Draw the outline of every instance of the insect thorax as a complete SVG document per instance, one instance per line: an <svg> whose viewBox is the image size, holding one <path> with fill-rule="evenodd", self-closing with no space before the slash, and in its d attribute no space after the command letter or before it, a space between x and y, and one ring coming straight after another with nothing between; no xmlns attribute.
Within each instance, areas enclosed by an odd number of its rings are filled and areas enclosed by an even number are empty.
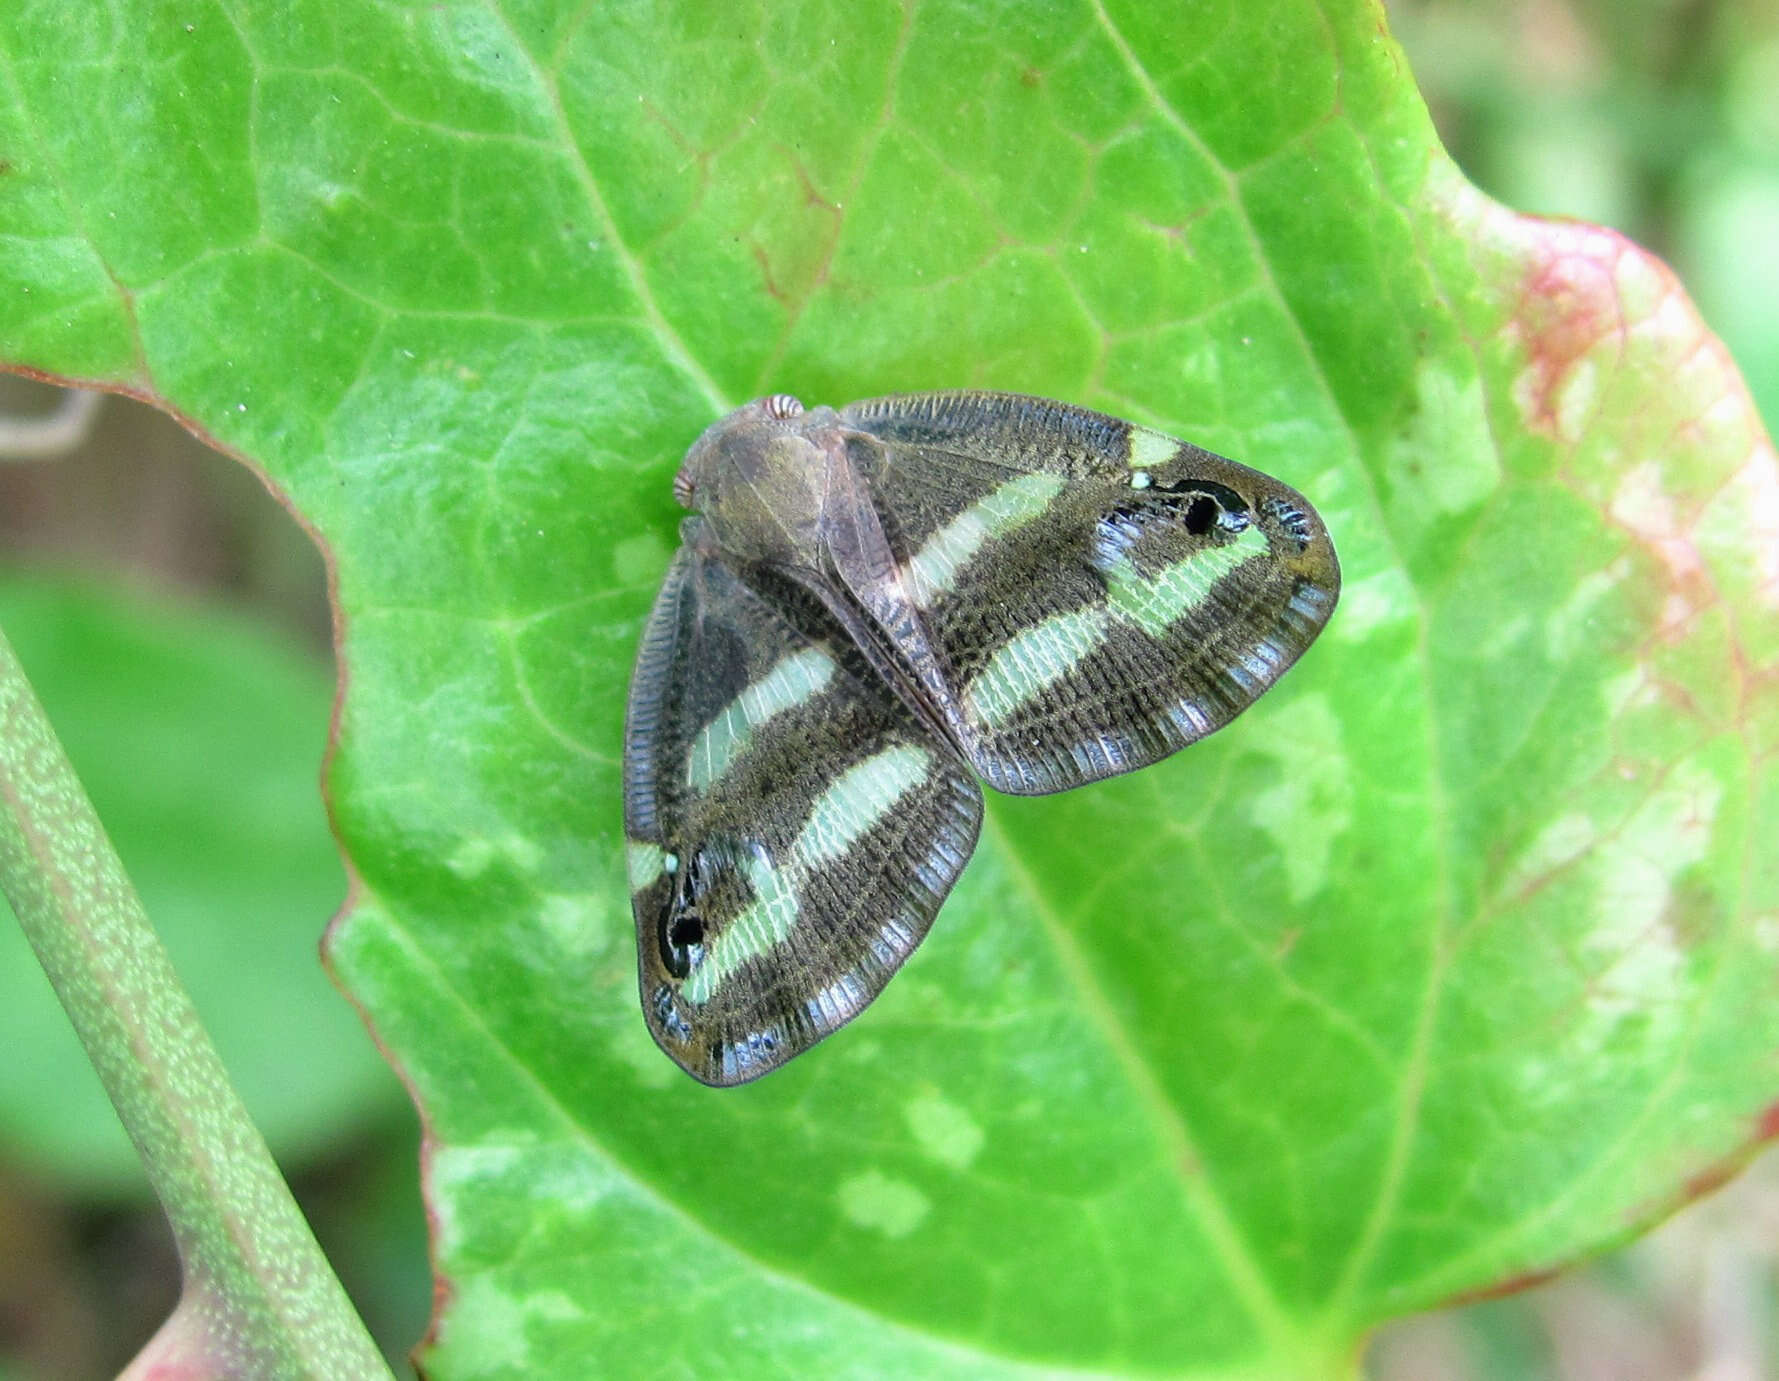
<svg viewBox="0 0 1779 1381"><path fill-rule="evenodd" d="M833 411L824 408L792 419L767 418L745 409L710 428L689 453L682 472L688 484L692 506L705 517L720 548L742 561L812 566L819 548L823 509L829 489L830 458L842 453L827 442L838 440Z"/></svg>

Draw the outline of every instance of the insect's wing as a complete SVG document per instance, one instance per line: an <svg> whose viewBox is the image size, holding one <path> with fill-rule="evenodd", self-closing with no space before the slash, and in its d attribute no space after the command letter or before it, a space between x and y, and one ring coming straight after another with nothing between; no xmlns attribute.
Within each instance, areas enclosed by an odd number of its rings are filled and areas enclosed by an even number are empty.
<svg viewBox="0 0 1779 1381"><path fill-rule="evenodd" d="M883 537L847 531L836 545L842 578L896 645L977 772L995 788L1023 795L1057 791L1147 765L1224 725L1267 689L1312 642L1334 609L1339 587L1338 561L1323 522L1301 495L1267 475L1169 437L1096 412L1023 395L964 393L903 395L860 402L841 411L851 465Z"/></svg>
<svg viewBox="0 0 1779 1381"><path fill-rule="evenodd" d="M624 766L626 828L642 1005L657 1044L696 1079L720 1086L748 1081L785 1062L862 1011L919 942L976 844L982 810L981 790L951 748L920 723L874 673L814 596L763 571L740 572L700 537L701 519L688 519L681 547L649 618L629 693Z"/></svg>

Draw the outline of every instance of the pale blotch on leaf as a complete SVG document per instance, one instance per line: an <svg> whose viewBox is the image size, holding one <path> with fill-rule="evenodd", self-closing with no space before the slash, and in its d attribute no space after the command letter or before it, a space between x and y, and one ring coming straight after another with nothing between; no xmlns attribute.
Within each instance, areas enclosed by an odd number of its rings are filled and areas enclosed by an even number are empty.
<svg viewBox="0 0 1779 1381"><path fill-rule="evenodd" d="M1659 700L1659 693L1649 679L1643 666L1635 665L1617 675L1608 677L1600 683L1600 691L1606 719L1614 719L1638 705L1652 703Z"/></svg>
<svg viewBox="0 0 1779 1381"><path fill-rule="evenodd" d="M578 1320L587 1316L587 1310L572 1297L560 1291L542 1291L527 1294L527 1302L533 1316L557 1322Z"/></svg>
<svg viewBox="0 0 1779 1381"><path fill-rule="evenodd" d="M467 1375L493 1374L503 1370L522 1374L531 1368L527 1325L532 1315L530 1296L522 1291L516 1294L504 1287L504 1277L492 1272L467 1273L454 1282L452 1306L458 1318L475 1320L475 1327L453 1329L444 1341L451 1367Z"/></svg>
<svg viewBox="0 0 1779 1381"><path fill-rule="evenodd" d="M905 1237L914 1230L929 1212L931 1205L927 1197L911 1184L885 1175L874 1169L844 1180L838 1188L839 1206L844 1216L857 1227L878 1232L891 1239Z"/></svg>
<svg viewBox="0 0 1779 1381"><path fill-rule="evenodd" d="M529 1222L540 1236L588 1232L613 1195L625 1193L625 1182L609 1163L587 1155L578 1143L541 1138L534 1128L507 1125L487 1129L488 1142L448 1150L441 1144L433 1154L432 1185L455 1191L455 1196L434 1206L435 1216L448 1213L447 1204L458 1211L450 1217L439 1216L440 1241L448 1240L455 1251L473 1255L486 1244L479 1235L502 1230L473 1207L524 1200L531 1205Z"/></svg>
<svg viewBox="0 0 1779 1381"><path fill-rule="evenodd" d="M611 909L590 893L546 894L540 900L538 916L540 927L560 951L573 958L589 958L605 952L612 940Z"/></svg>
<svg viewBox="0 0 1779 1381"><path fill-rule="evenodd" d="M1414 591L1405 572L1395 565L1358 580L1343 580L1338 609L1329 624L1327 636L1343 643L1365 642L1375 631L1415 618L1418 606Z"/></svg>
<svg viewBox="0 0 1779 1381"><path fill-rule="evenodd" d="M560 1323L584 1319L588 1311L562 1290L506 1289L506 1277L496 1271L466 1274L454 1282L452 1303L459 1319L474 1320L474 1326L454 1329L447 1334L443 1346L449 1357L449 1371L466 1375L537 1374L529 1349L531 1328L541 1322Z"/></svg>
<svg viewBox="0 0 1779 1381"><path fill-rule="evenodd" d="M1580 579L1568 599L1546 616L1544 630L1547 651L1553 660L1566 661L1588 648L1593 620L1602 602L1630 573L1630 563L1621 557L1602 570L1589 573Z"/></svg>
<svg viewBox="0 0 1779 1381"><path fill-rule="evenodd" d="M1519 611L1496 622L1471 648L1471 653L1478 661L1486 663L1508 656L1533 632L1532 615Z"/></svg>
<svg viewBox="0 0 1779 1381"><path fill-rule="evenodd" d="M644 1022L632 1007L623 1011L611 1031L613 1051L633 1072L639 1085L646 1089L660 1089L683 1077L650 1037Z"/></svg>
<svg viewBox="0 0 1779 1381"><path fill-rule="evenodd" d="M487 870L496 856L496 851L491 841L482 836L462 839L446 858L446 865L461 878L470 879L478 877Z"/></svg>
<svg viewBox="0 0 1779 1381"><path fill-rule="evenodd" d="M1334 844L1352 825L1353 789L1339 725L1326 696L1315 695L1284 703L1272 713L1272 732L1255 740L1260 750L1278 760L1281 778L1275 785L1254 795L1247 808L1250 820L1276 842L1284 867L1290 901L1298 905L1318 893L1326 883Z"/></svg>
<svg viewBox="0 0 1779 1381"><path fill-rule="evenodd" d="M429 1168L430 1187L433 1195L432 1215L439 1251L459 1252L472 1245L470 1233L455 1211L460 1206L481 1202L478 1196L501 1190L521 1168L535 1136L526 1132L507 1144L459 1147L441 1144L434 1149ZM473 1214L467 1221L474 1224Z"/></svg>
<svg viewBox="0 0 1779 1381"><path fill-rule="evenodd" d="M1696 545L1680 519L1673 496L1666 487L1661 462L1649 459L1625 472L1616 486L1608 507L1611 516L1660 557L1671 579L1677 583L1692 579L1701 572L1701 563Z"/></svg>
<svg viewBox="0 0 1779 1381"><path fill-rule="evenodd" d="M905 1111L909 1126L921 1150L931 1158L957 1169L965 1169L980 1151L985 1139L984 1132L967 1111L935 1093L919 1096L908 1104Z"/></svg>
<svg viewBox="0 0 1779 1381"><path fill-rule="evenodd" d="M524 63L516 59L510 30L486 13L468 7L439 7L429 14L425 26L431 41L426 50L440 59L455 78L510 101L520 92L535 100L537 95L527 90L529 74Z"/></svg>
<svg viewBox="0 0 1779 1381"><path fill-rule="evenodd" d="M670 553L660 535L652 531L645 531L620 540L612 547L612 570L614 582L620 586L654 587L659 584L668 564Z"/></svg>
<svg viewBox="0 0 1779 1381"><path fill-rule="evenodd" d="M1524 851L1504 878L1501 888L1504 899L1510 902L1521 893L1536 886L1546 877L1580 857L1598 842L1601 831L1595 821L1585 814L1571 812L1550 821Z"/></svg>
<svg viewBox="0 0 1779 1381"><path fill-rule="evenodd" d="M1571 445L1578 444L1587 434L1596 416L1599 402L1600 365L1591 357L1584 356L1574 362L1550 398L1557 438Z"/></svg>
<svg viewBox="0 0 1779 1381"><path fill-rule="evenodd" d="M1501 483L1501 465L1486 410L1482 381L1474 374L1459 378L1446 367L1429 362L1417 369L1415 408L1386 450L1385 465L1394 513L1416 515L1427 524L1442 516L1467 512L1483 503Z"/></svg>
<svg viewBox="0 0 1779 1381"><path fill-rule="evenodd" d="M1661 617L1665 627L1678 630L1697 609L1699 600L1704 596L1702 559L1694 534L1680 516L1673 495L1666 489L1661 463L1651 460L1632 468L1621 478L1609 504L1609 516L1629 531L1665 568L1671 589Z"/></svg>
<svg viewBox="0 0 1779 1381"><path fill-rule="evenodd" d="M466 879L478 878L499 861L507 862L516 872L528 874L534 872L542 862L542 854L535 842L523 836L508 833L497 838L474 836L463 838L446 859L447 866L460 877Z"/></svg>
<svg viewBox="0 0 1779 1381"><path fill-rule="evenodd" d="M1680 934L1669 912L1680 873L1708 856L1723 784L1694 763L1682 763L1615 834L1603 839L1588 861L1588 875L1594 892L1590 927L1582 937L1581 950L1600 975L1588 984L1589 1044L1602 1045L1617 1023L1634 1014L1648 1019L1652 1032L1644 1039L1660 1043L1673 1037L1670 1028L1686 1019L1686 949L1698 939Z"/></svg>
<svg viewBox="0 0 1779 1381"><path fill-rule="evenodd" d="M1710 553L1719 588L1732 592L1747 586L1752 589L1754 598L1768 609L1779 609L1779 462L1770 443L1761 437L1751 458L1707 505L1696 526L1701 542Z"/></svg>

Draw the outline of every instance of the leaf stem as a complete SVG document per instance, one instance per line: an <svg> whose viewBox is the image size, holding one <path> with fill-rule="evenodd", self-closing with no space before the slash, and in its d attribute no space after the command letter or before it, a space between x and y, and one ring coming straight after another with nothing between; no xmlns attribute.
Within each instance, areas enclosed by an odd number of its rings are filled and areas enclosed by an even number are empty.
<svg viewBox="0 0 1779 1381"><path fill-rule="evenodd" d="M225 1071L4 634L0 632L0 882L140 1155L170 1221L182 1263L184 1290L175 1312L126 1376L154 1363L179 1362L184 1374L386 1379L392 1375L334 1276Z"/></svg>

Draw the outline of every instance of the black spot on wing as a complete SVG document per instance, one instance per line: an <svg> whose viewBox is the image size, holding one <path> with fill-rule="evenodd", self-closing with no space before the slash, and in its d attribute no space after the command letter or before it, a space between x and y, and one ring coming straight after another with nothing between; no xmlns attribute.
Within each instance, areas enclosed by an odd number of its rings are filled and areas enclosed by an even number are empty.
<svg viewBox="0 0 1779 1381"><path fill-rule="evenodd" d="M1235 491L1211 481L1180 480L1129 491L1104 508L1094 526L1091 553L1092 564L1103 573L1127 557L1143 574L1150 574L1161 566L1179 560L1195 549L1237 537L1251 525L1247 503Z"/></svg>

